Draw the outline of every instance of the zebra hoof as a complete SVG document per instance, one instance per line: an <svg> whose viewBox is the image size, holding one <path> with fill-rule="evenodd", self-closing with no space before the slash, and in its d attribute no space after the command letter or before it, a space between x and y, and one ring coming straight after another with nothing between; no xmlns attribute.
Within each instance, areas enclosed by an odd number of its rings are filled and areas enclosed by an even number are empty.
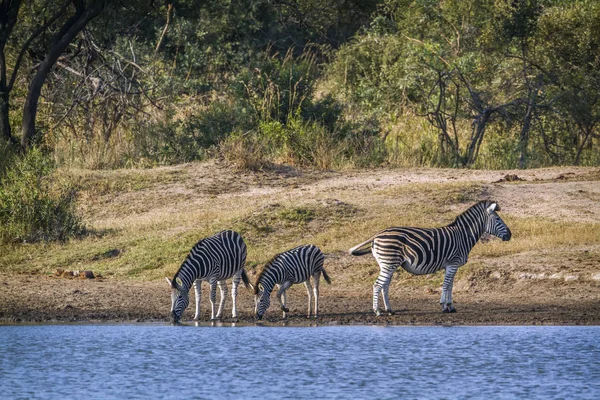
<svg viewBox="0 0 600 400"><path fill-rule="evenodd" d="M394 311L390 310L387 310L386 312L388 316L391 316L395 314Z"/></svg>
<svg viewBox="0 0 600 400"><path fill-rule="evenodd" d="M455 313L457 312L455 308L452 306L448 306L450 307L446 307L441 311L444 313Z"/></svg>
<svg viewBox="0 0 600 400"><path fill-rule="evenodd" d="M377 310L374 310L375 313L377 317L381 316L382 313L381 312L378 308Z"/></svg>
<svg viewBox="0 0 600 400"><path fill-rule="evenodd" d="M282 305L281 310L287 313L288 311L289 313L289 308L283 307Z"/></svg>

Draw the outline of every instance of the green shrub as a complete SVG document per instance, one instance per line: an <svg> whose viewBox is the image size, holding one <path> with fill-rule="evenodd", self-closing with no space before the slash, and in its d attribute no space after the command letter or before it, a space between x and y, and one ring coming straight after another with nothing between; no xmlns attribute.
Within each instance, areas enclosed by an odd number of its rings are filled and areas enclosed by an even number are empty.
<svg viewBox="0 0 600 400"><path fill-rule="evenodd" d="M0 182L1 182L6 172L14 157L14 152L11 146L2 139L0 139Z"/></svg>
<svg viewBox="0 0 600 400"><path fill-rule="evenodd" d="M37 148L33 148L23 157L15 158L13 163L7 170L0 187L0 241L4 243L13 242L26 242L59 240L63 241L71 237L84 233L85 229L75 210L75 202L77 191L71 184L60 182L56 177L54 161Z"/></svg>
<svg viewBox="0 0 600 400"><path fill-rule="evenodd" d="M252 117L239 107L224 102L214 101L206 109L198 110L184 118L175 118L173 111L167 112L164 120L157 122L151 121L141 128L139 133L134 138L134 150L130 157L133 165L141 163L153 165L172 164L202 160L232 132L238 130L248 130L252 125Z"/></svg>

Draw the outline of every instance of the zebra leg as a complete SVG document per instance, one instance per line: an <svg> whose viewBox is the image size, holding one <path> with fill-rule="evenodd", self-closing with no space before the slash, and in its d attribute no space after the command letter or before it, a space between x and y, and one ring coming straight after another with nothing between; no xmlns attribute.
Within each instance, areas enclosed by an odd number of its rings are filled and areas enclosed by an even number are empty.
<svg viewBox="0 0 600 400"><path fill-rule="evenodd" d="M391 311L387 297L387 289L391 280L395 267L386 266L380 264L380 273L378 278L373 286L373 310L377 316L381 316L381 311L379 308L379 297L382 292L384 295L384 305L386 309L386 312L390 313Z"/></svg>
<svg viewBox="0 0 600 400"><path fill-rule="evenodd" d="M289 281L284 281L280 286L277 295L281 308L283 312L283 318L286 319L287 317L287 312L289 312L289 310L286 306L286 290L293 284Z"/></svg>
<svg viewBox="0 0 600 400"><path fill-rule="evenodd" d="M216 291L217 281L215 280L211 280L210 282L209 280L210 288L210 294L209 298L211 303L211 320L215 320L215 311L216 295Z"/></svg>
<svg viewBox="0 0 600 400"><path fill-rule="evenodd" d="M195 299L196 307L194 319L196 321L200 320L200 312L201 292L201 284L202 280L198 279L194 282L195 295Z"/></svg>
<svg viewBox="0 0 600 400"><path fill-rule="evenodd" d="M308 305L307 318L310 318L311 316L312 295L312 286L310 282L310 276L304 283L305 286L307 291L308 299Z"/></svg>
<svg viewBox="0 0 600 400"><path fill-rule="evenodd" d="M442 308L442 312L447 313L455 313L456 310L452 303L452 295L453 283L454 277L458 269L458 266L448 266L445 270L445 274L443 283L442 292L440 303Z"/></svg>
<svg viewBox="0 0 600 400"><path fill-rule="evenodd" d="M313 276L314 280L313 284L314 298L314 315L316 319L318 316L318 310L319 292L319 288L320 278L321 272L320 271L314 274Z"/></svg>
<svg viewBox="0 0 600 400"><path fill-rule="evenodd" d="M389 286L390 282L388 281L382 288L381 292L383 296L384 308L388 315L392 315L394 314L390 306L389 298L388 294Z"/></svg>
<svg viewBox="0 0 600 400"><path fill-rule="evenodd" d="M232 281L232 290L231 294L232 298L232 318L236 319L237 317L237 292L239 284L241 280L241 270L233 276Z"/></svg>
<svg viewBox="0 0 600 400"><path fill-rule="evenodd" d="M218 281L218 284L220 292L220 301L218 311L216 317L216 319L220 319L222 318L224 306L226 302L227 294L227 285L225 280L221 281Z"/></svg>

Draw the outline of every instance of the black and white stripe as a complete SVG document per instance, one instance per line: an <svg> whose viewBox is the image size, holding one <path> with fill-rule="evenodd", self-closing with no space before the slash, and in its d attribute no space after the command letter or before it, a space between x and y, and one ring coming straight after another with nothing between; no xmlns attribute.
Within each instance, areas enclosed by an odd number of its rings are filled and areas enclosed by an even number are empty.
<svg viewBox="0 0 600 400"><path fill-rule="evenodd" d="M218 319L222 317L223 308L226 300L226 279L232 278L232 317L237 318L236 302L238 285L242 279L245 285L249 287L249 281L244 268L247 252L246 246L240 234L230 230L225 230L214 235L203 239L196 243L172 280L167 279L172 289L172 296L171 318L173 323L179 323L183 313L189 302L189 291L193 284L195 288L196 305L195 320L200 318L201 281L207 281L210 285L211 319ZM218 284L221 294L221 299L217 313L215 314L216 288Z"/></svg>
<svg viewBox="0 0 600 400"><path fill-rule="evenodd" d="M319 281L321 273L328 284L332 283L323 266L324 262L324 255L316 245L302 245L277 255L266 264L257 278L255 286L255 313L257 318L261 319L269 306L271 293L277 284L279 288L277 295L283 314L283 318L287 318L286 297L286 291L292 284L304 283L308 293L308 310L307 317L311 317L312 292L314 292L314 317L318 316ZM311 276L314 280L311 286Z"/></svg>
<svg viewBox="0 0 600 400"><path fill-rule="evenodd" d="M422 228L396 227L386 229L378 233L368 240L350 249L350 255L360 256L371 252L380 266L380 273L373 287L373 311L380 316L379 297L382 293L386 313L392 313L388 296L388 288L394 271L400 266L410 273L418 275L431 274L445 268L445 274L440 302L443 312L455 312L452 302L452 289L454 277L459 267L467 262L469 252L484 233L495 235L505 241L510 240L511 236L510 230L496 212L500 210L496 202L487 200L479 202L457 217L454 222L447 226L433 229ZM371 243L371 248L364 247Z"/></svg>

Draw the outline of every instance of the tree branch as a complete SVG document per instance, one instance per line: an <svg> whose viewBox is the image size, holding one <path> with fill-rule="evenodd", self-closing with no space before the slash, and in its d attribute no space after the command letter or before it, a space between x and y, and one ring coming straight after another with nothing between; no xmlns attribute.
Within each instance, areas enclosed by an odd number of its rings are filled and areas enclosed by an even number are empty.
<svg viewBox="0 0 600 400"><path fill-rule="evenodd" d="M57 12L44 24L38 27L31 35L21 47L21 49L13 67L13 71L9 82L7 86L8 91L11 91L13 86L16 79L17 73L21 64L24 55L33 40L34 40L42 33L61 16L62 16L71 2L71 0L67 0Z"/></svg>

